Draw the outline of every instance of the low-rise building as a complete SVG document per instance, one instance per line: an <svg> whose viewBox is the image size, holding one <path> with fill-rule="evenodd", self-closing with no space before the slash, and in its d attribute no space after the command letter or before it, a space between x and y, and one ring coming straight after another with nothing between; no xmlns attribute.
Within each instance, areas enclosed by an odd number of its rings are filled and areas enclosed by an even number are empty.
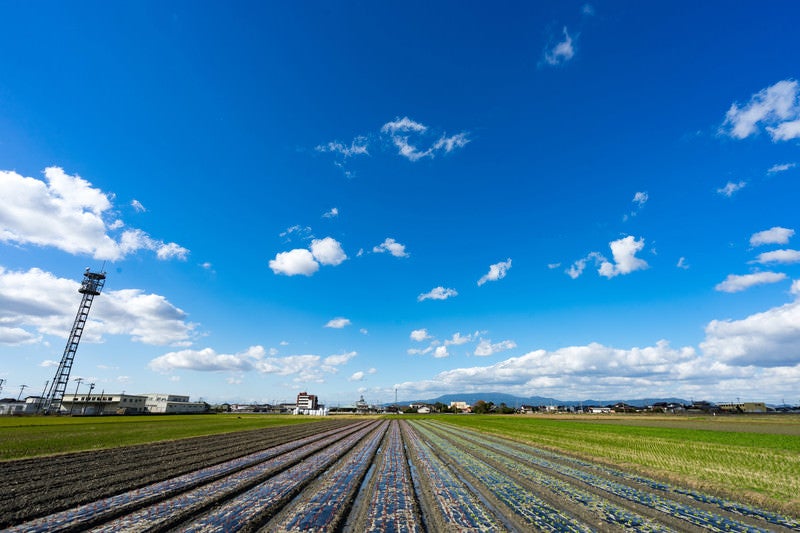
<svg viewBox="0 0 800 533"><path fill-rule="evenodd" d="M162 394L145 394L146 399L145 406L148 413L183 413L187 414L196 413L202 413L208 411L209 406L204 402L190 402L190 396Z"/></svg>

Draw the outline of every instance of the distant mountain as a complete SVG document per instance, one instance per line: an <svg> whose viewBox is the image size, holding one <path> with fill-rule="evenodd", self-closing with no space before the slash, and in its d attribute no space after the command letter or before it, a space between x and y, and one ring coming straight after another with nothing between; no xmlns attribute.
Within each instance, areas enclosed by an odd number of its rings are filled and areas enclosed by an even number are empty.
<svg viewBox="0 0 800 533"><path fill-rule="evenodd" d="M571 406L588 405L602 406L611 405L622 402L637 407L643 407L661 402L686 404L690 403L683 399L674 397L662 398L627 399L599 400L590 399L582 400L562 400L540 396L522 397L496 392L488 393L472 393L443 395L433 399L404 401L399 403L405 405L416 403L434 404L438 402L448 405L452 402L462 401L472 405L481 400L499 405L503 403L510 407L517 407L522 405Z"/></svg>

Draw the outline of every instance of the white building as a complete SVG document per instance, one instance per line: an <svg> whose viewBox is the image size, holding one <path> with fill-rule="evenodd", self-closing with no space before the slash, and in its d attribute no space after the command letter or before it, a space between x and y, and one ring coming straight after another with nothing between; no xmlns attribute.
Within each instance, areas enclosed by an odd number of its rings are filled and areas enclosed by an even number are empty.
<svg viewBox="0 0 800 533"><path fill-rule="evenodd" d="M208 410L208 405L204 402L189 402L189 396L162 394L145 394L146 400L145 405L147 412L152 413L202 413Z"/></svg>
<svg viewBox="0 0 800 533"><path fill-rule="evenodd" d="M24 401L11 398L0 400L0 415L20 415L35 414L41 406L42 398L37 396L29 396Z"/></svg>

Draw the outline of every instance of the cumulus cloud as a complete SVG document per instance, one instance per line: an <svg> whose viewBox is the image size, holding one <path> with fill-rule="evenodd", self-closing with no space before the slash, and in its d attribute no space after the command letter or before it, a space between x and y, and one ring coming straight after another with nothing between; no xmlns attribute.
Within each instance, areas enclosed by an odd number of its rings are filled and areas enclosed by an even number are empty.
<svg viewBox="0 0 800 533"><path fill-rule="evenodd" d="M566 26L564 26L562 31L564 39L545 50L543 58L546 64L553 66L559 65L569 61L575 56L575 49L572 38L569 34Z"/></svg>
<svg viewBox="0 0 800 533"><path fill-rule="evenodd" d="M289 276L300 275L311 276L319 270L320 265L337 266L348 259L340 243L331 237L327 237L323 239L313 239L310 246L310 250L300 248L278 253L274 259L269 261L269 266L275 274L281 274Z"/></svg>
<svg viewBox="0 0 800 533"><path fill-rule="evenodd" d="M450 288L446 288L439 286L433 289L427 293L420 294L417 299L421 302L428 299L439 300L444 300L458 295L457 291Z"/></svg>
<svg viewBox="0 0 800 533"><path fill-rule="evenodd" d="M495 281L504 278L507 272L511 267L512 260L510 258L505 261L490 265L489 272L480 278L477 283L479 287L488 281Z"/></svg>
<svg viewBox="0 0 800 533"><path fill-rule="evenodd" d="M750 246L758 246L768 244L787 244L789 240L794 234L795 230L776 226L766 230L755 233L750 237Z"/></svg>
<svg viewBox="0 0 800 533"><path fill-rule="evenodd" d="M338 216L339 212L338 208L334 207L322 215L325 218L334 218Z"/></svg>
<svg viewBox="0 0 800 533"><path fill-rule="evenodd" d="M347 380L352 382L359 381L363 381L366 374L362 371L358 371L354 373Z"/></svg>
<svg viewBox="0 0 800 533"><path fill-rule="evenodd" d="M647 262L635 256L637 252L641 251L644 246L644 239L637 240L632 236L627 236L623 238L609 243L614 261L613 263L606 260L602 261L599 268L598 273L602 276L609 278L648 268Z"/></svg>
<svg viewBox="0 0 800 533"><path fill-rule="evenodd" d="M168 243L151 237L141 229L129 228L121 231L126 225L114 215L113 196L93 187L91 183L77 175L70 175L58 167L47 167L44 172L45 180L23 176L13 171L0 171L0 197L14 198L14 202L0 202L0 242L48 247L52 247L74 255L88 255L96 259L116 261L140 250L155 251L159 259L185 259L189 251L175 243Z"/></svg>
<svg viewBox="0 0 800 533"><path fill-rule="evenodd" d="M762 253L758 255L754 262L762 264L777 263L789 264L800 262L800 250L782 249Z"/></svg>
<svg viewBox="0 0 800 533"><path fill-rule="evenodd" d="M758 272L753 274L741 275L737 275L731 274L722 282L715 286L715 290L730 293L743 291L757 285L769 284L778 282L783 280L787 277L784 273L768 272Z"/></svg>
<svg viewBox="0 0 800 533"><path fill-rule="evenodd" d="M474 355L479 356L490 356L500 352L515 348L517 347L516 343L510 340L501 341L501 342L492 344L490 340L481 339L474 352Z"/></svg>
<svg viewBox="0 0 800 533"><path fill-rule="evenodd" d="M800 302L796 301L791 303L749 316L741 320L713 320L705 327L706 339L701 345L703 352L730 364L769 367L788 365L797 365L800 361L797 347L800 343Z"/></svg>
<svg viewBox="0 0 800 533"><path fill-rule="evenodd" d="M44 334L66 338L74 321L74 310L79 301L80 282L56 277L51 273L35 268L25 271L10 271L0 266L0 324L11 330L5 337L9 339L13 331L13 344L21 341L42 342ZM153 345L187 345L193 336L197 325L188 321L186 313L169 302L165 297L135 289L124 289L112 291L107 290L94 300L93 307L82 336L82 342L101 343L106 335L128 335L133 341ZM0 344L4 337L0 333ZM21 328L27 335L20 333Z"/></svg>
<svg viewBox="0 0 800 533"><path fill-rule="evenodd" d="M675 377L677 365L695 360L696 354L692 348L672 349L666 341L659 341L656 346L643 348L617 349L594 343L584 346L572 346L553 351L536 350L519 357L512 357L488 366L458 368L439 373L431 380L419 382L409 382L397 384L397 388L407 391L469 392L502 390L513 394L526 395L547 393L565 397L587 397L594 393L604 397L606 393L615 392L646 383L651 386L654 381L661 380L665 382Z"/></svg>
<svg viewBox="0 0 800 533"><path fill-rule="evenodd" d="M740 181L737 183L731 182L729 181L725 186L717 189L717 193L730 198L734 194L746 186L746 181Z"/></svg>
<svg viewBox="0 0 800 533"><path fill-rule="evenodd" d="M394 384L409 396L501 391L522 396L538 395L567 399L630 399L638 396L684 396L719 401L738 396L774 401L795 393L800 385L800 355L796 348L800 343L800 300L736 320L713 320L705 327L705 339L697 347L672 348L667 340L661 340L650 346L626 348L617 348L597 343L562 348L551 351L539 349L489 365L456 368L437 374L429 379ZM800 279L791 284L795 295L800 297Z"/></svg>
<svg viewBox="0 0 800 533"><path fill-rule="evenodd" d="M341 329L347 326L351 325L351 321L349 319L341 317L336 318L332 319L326 323L324 327L329 328L337 329Z"/></svg>
<svg viewBox="0 0 800 533"><path fill-rule="evenodd" d="M444 358L449 357L449 353L446 346L442 345L435 347L433 354L434 358Z"/></svg>
<svg viewBox="0 0 800 533"><path fill-rule="evenodd" d="M317 272L319 268L319 264L315 261L311 252L307 249L294 249L288 252L277 253L275 259L269 261L269 266L275 274L281 274L289 276L300 275L310 276Z"/></svg>
<svg viewBox="0 0 800 533"><path fill-rule="evenodd" d="M0 326L0 344L15 346L37 343L41 341L41 336L37 336L22 328L16 327L10 327Z"/></svg>
<svg viewBox="0 0 800 533"><path fill-rule="evenodd" d="M387 252L396 257L409 257L409 254L405 250L405 245L399 243L392 238L386 238L384 242L374 247L373 250L374 253L382 253Z"/></svg>
<svg viewBox="0 0 800 533"><path fill-rule="evenodd" d="M422 342L431 338L432 338L428 333L427 329L423 328L421 329L413 330L410 335L411 339L418 342Z"/></svg>
<svg viewBox="0 0 800 533"><path fill-rule="evenodd" d="M800 136L800 104L798 100L798 82L794 80L783 80L752 95L748 103L742 106L736 103L732 104L720 129L720 133L739 139L744 139L759 132L759 127L764 126L774 142L791 140Z"/></svg>
<svg viewBox="0 0 800 533"><path fill-rule="evenodd" d="M151 370L162 373L169 373L180 370L189 371L214 372L253 372L283 376L293 376L295 382L324 382L325 375L338 372L339 368L355 356L355 352L322 358L318 355L308 354L279 357L270 356L261 345L252 346L241 352L230 354L219 353L210 347L198 350L189 349L167 353L151 360L148 366Z"/></svg>
<svg viewBox="0 0 800 533"><path fill-rule="evenodd" d="M340 243L331 237L327 237L323 239L313 239L311 245L311 251L313 256L320 264L325 265L337 266L347 259L347 256L344 252Z"/></svg>

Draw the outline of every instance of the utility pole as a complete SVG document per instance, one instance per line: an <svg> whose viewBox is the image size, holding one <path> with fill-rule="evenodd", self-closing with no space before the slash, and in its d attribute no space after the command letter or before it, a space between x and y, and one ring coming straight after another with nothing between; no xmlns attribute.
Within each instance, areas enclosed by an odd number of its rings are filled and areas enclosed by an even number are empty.
<svg viewBox="0 0 800 533"><path fill-rule="evenodd" d="M78 377L73 380L77 382L75 394L72 402L70 405L70 415L72 415L74 406L77 401L77 396L79 387L83 379L82 377Z"/></svg>
<svg viewBox="0 0 800 533"><path fill-rule="evenodd" d="M22 384L24 385L20 385L20 392L18 396L17 401L19 401L24 390L24 389L29 388L29 386Z"/></svg>
<svg viewBox="0 0 800 533"><path fill-rule="evenodd" d="M3 386L3 384L7 381L4 379L0 378L0 393L2 392Z"/></svg>

